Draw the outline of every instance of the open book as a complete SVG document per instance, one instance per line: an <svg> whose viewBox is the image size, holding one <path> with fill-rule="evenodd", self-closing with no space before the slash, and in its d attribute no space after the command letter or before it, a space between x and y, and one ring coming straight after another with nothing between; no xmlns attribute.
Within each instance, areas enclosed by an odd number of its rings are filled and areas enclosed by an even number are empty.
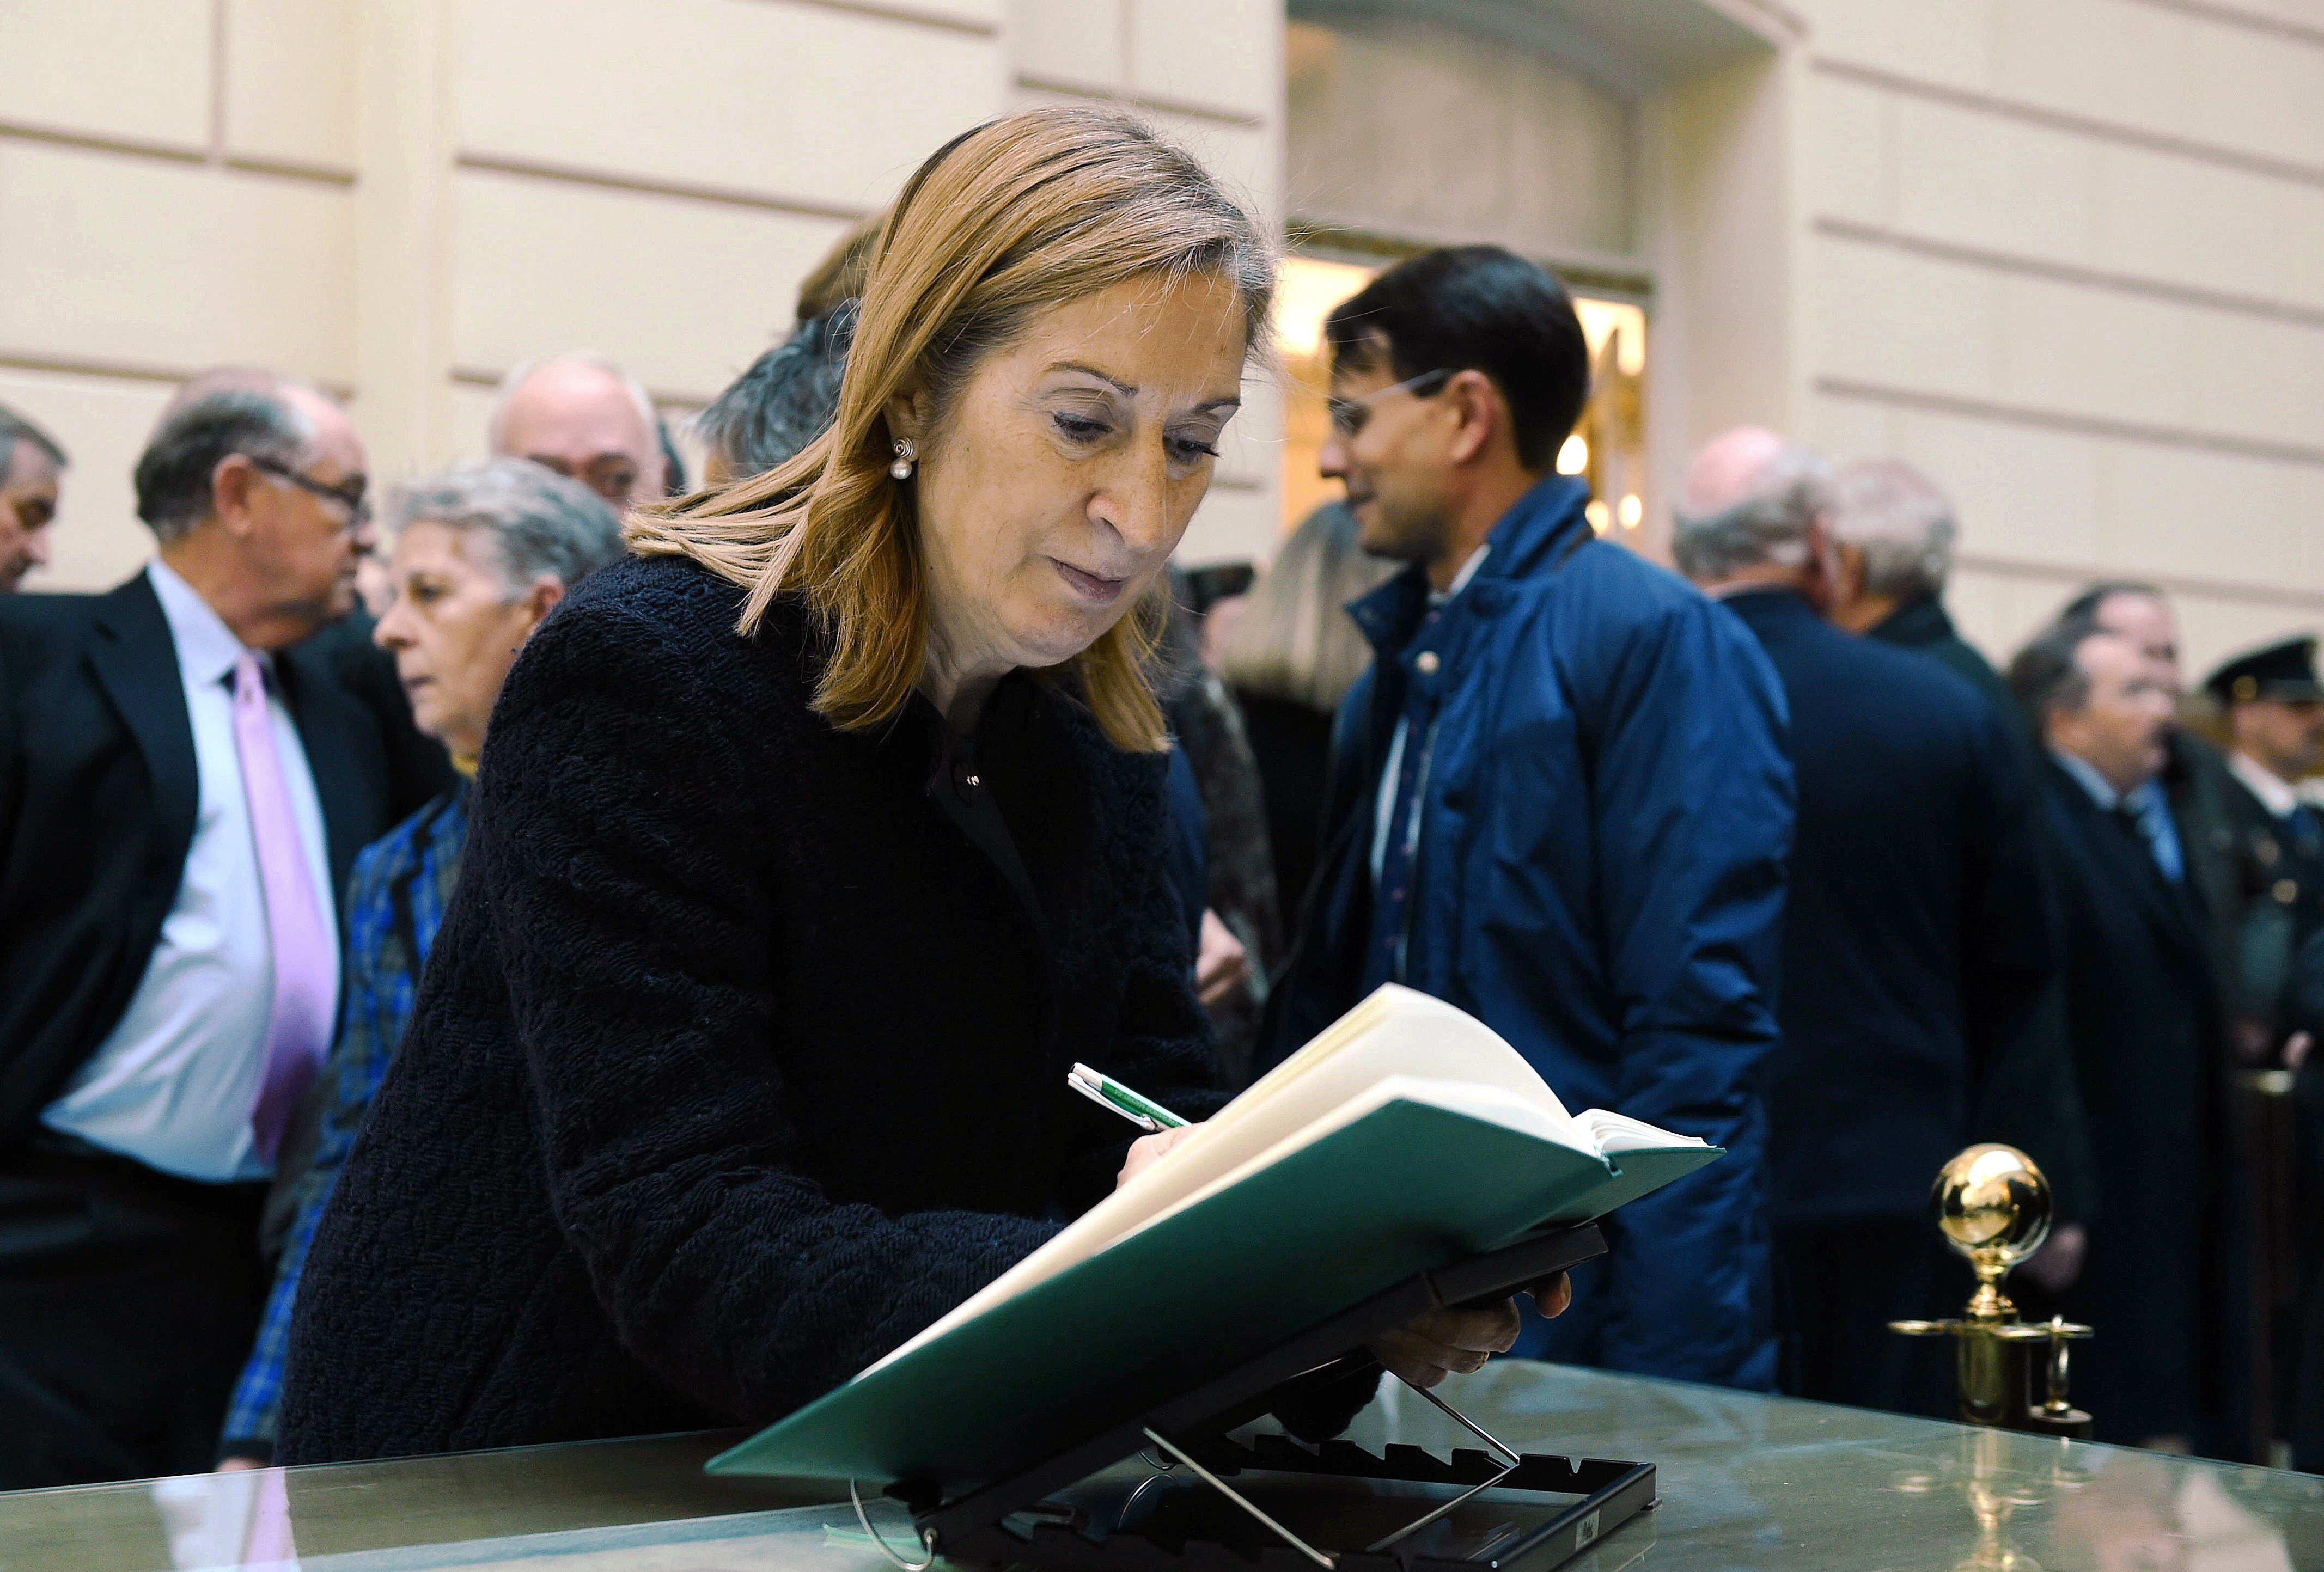
<svg viewBox="0 0 2324 1572"><path fill-rule="evenodd" d="M1542 1227L1587 1221L1719 1158L1721 1150L1601 1109L1572 1116L1524 1058L1483 1024L1453 1006L1394 985L1385 986L1037 1251L912 1339L840 1387L713 1461L713 1471L872 1479L921 1475L949 1484L980 1481L1079 1440L1212 1370L1225 1369L1408 1277L1512 1242Z"/></svg>
<svg viewBox="0 0 2324 1572"><path fill-rule="evenodd" d="M1012 1269L855 1379L870 1374L1023 1292L1393 1101L1422 1104L1489 1122L1597 1158L1616 1153L1692 1147L1709 1154L1706 1145L1600 1108L1573 1117L1528 1062L1488 1026L1455 1006L1396 984L1387 984L1253 1085L1177 1145ZM1611 1208L1580 1215L1544 1217L1542 1222L1581 1221Z"/></svg>

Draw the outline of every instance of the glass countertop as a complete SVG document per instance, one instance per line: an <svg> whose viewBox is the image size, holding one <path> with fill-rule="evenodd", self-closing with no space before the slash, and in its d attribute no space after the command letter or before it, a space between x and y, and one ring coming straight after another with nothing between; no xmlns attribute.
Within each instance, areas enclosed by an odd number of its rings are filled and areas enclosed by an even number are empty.
<svg viewBox="0 0 2324 1572"><path fill-rule="evenodd" d="M1796 1572L2274 1572L2324 1567L2324 1478L2028 1437L1679 1384L1505 1360L1440 1391L1502 1439L1528 1450L1655 1462L1662 1501L1568 1564L1578 1572L1767 1568ZM700 1465L734 1436L707 1435L600 1442L374 1463L207 1475L0 1495L0 1568L109 1572L614 1572L883 1571L850 1505L828 1486L706 1477ZM1468 1439L1427 1404L1391 1384L1348 1434L1367 1447L1400 1439L1442 1452ZM899 1549L914 1545L901 1509L882 1501L872 1512Z"/></svg>

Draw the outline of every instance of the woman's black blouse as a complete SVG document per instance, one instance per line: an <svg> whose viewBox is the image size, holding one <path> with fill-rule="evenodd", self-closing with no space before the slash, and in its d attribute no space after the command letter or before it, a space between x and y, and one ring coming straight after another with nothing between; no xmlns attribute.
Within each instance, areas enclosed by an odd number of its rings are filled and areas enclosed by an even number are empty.
<svg viewBox="0 0 2324 1572"><path fill-rule="evenodd" d="M495 708L477 782L466 862L404 1040L311 1246L294 1319L278 1459L303 1463L768 1421L843 1381L963 1301L1107 1190L1130 1131L1066 1089L1069 1064L1086 1061L1196 1117L1220 1106L1207 1025L1191 992L1188 940L1163 873L1162 758L1114 750L1078 703L1022 675L1004 682L972 751L957 745L924 700L877 733L839 733L810 711L816 640L798 611L780 606L757 639L734 635L740 593L688 562L631 560L593 575L527 644Z"/></svg>

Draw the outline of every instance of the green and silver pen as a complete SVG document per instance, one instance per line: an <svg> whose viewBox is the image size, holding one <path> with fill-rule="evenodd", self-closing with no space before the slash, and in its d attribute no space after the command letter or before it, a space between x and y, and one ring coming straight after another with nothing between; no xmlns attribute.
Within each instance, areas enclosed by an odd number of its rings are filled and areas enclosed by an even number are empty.
<svg viewBox="0 0 2324 1572"><path fill-rule="evenodd" d="M1189 1122L1111 1078L1077 1062L1069 1070L1068 1085L1083 1095L1149 1133L1186 1126Z"/></svg>

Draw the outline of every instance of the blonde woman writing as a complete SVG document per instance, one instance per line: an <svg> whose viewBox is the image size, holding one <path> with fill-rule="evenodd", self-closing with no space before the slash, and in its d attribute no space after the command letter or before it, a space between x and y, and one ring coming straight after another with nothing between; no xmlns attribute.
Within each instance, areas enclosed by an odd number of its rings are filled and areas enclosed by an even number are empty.
<svg viewBox="0 0 2324 1572"><path fill-rule="evenodd" d="M526 645L493 717L476 785L469 860L401 1052L314 1240L294 1320L278 1456L295 1463L766 1421L839 1383L956 1305L1104 1192L1124 1161L1117 1123L1066 1089L1066 1068L1084 1060L1197 1117L1219 1107L1206 1025L1189 988L1190 944L1161 870L1163 726L1141 673L1160 573L1204 492L1271 294L1268 246L1200 167L1128 119L1093 110L1039 110L977 129L935 155L907 184L877 244L834 425L793 461L632 523L633 560L596 574ZM1513 1313L1446 1313L1382 1345L1382 1357L1425 1380L1475 1365L1515 1332Z"/></svg>

